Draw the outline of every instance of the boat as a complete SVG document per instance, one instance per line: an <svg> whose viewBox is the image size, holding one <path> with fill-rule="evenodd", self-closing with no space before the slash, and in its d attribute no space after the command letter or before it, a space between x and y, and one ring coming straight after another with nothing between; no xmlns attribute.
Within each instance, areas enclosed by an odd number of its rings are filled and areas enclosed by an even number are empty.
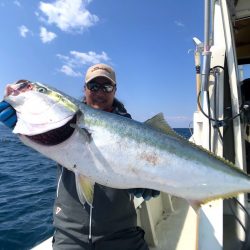
<svg viewBox="0 0 250 250"><path fill-rule="evenodd" d="M232 162L241 169L250 174L249 158L250 154L250 138L249 134L250 126L250 97L250 79L245 77L250 61L250 0L204 0L204 40L194 37L194 54L196 74L197 108L194 112L193 119L193 134L189 140ZM204 250L243 250L250 249L249 230L249 215L250 205L247 194L240 194L235 199L217 200L202 206L197 214L185 200L161 192L160 197L146 201L136 198L135 203L138 216L138 223L145 231L145 238L151 250L191 250L195 249ZM52 239L50 238L33 248L34 250L45 249L52 249Z"/></svg>

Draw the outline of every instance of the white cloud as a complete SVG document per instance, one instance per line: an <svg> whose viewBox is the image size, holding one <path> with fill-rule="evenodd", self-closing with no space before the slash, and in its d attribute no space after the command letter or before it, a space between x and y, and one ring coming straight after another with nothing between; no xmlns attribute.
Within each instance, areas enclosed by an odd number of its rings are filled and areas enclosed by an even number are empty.
<svg viewBox="0 0 250 250"><path fill-rule="evenodd" d="M80 52L76 51L70 51L70 53L74 61L75 62L79 65L90 64L94 64L99 63L103 61L108 61L109 59L109 58L105 52L100 53L102 54L97 54L96 52L90 51L87 53Z"/></svg>
<svg viewBox="0 0 250 250"><path fill-rule="evenodd" d="M182 22L178 21L174 21L175 24L180 27L184 27L185 26Z"/></svg>
<svg viewBox="0 0 250 250"><path fill-rule="evenodd" d="M85 29L92 26L97 23L99 19L96 15L92 14L86 9L86 5L92 1L88 0L57 0L51 3L40 2L39 8L42 13L47 17L46 22L49 24L54 24L63 31L69 32L72 31L76 31L81 32Z"/></svg>
<svg viewBox="0 0 250 250"><path fill-rule="evenodd" d="M77 71L78 69L82 70L83 67L87 65L92 65L97 63L106 62L110 60L110 59L107 54L108 53L103 52L99 54L95 53L97 52L90 51L86 53L82 52L74 51L70 51L70 55L68 56L63 55L59 54L56 56L60 59L61 59L64 65L61 67L60 71L65 74L71 76L77 77L83 75Z"/></svg>
<svg viewBox="0 0 250 250"><path fill-rule="evenodd" d="M40 30L40 37L43 43L47 43L50 42L56 38L58 36L55 33L51 32L48 31L45 27L41 27Z"/></svg>
<svg viewBox="0 0 250 250"><path fill-rule="evenodd" d="M18 27L20 35L25 38L30 31L29 30L25 25L21 25L23 26Z"/></svg>
<svg viewBox="0 0 250 250"><path fill-rule="evenodd" d="M21 5L19 1L16 0L13 2L16 6L21 7Z"/></svg>
<svg viewBox="0 0 250 250"><path fill-rule="evenodd" d="M61 72L69 76L76 77L81 77L82 75L80 72L74 71L71 67L67 65L63 65L60 70Z"/></svg>

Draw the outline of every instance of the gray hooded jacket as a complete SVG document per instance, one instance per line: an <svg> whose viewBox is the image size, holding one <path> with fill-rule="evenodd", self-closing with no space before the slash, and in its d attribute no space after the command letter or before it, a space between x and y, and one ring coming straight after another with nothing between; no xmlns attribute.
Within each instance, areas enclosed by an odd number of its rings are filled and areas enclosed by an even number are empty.
<svg viewBox="0 0 250 250"><path fill-rule="evenodd" d="M129 228L136 227L136 214L133 201L130 196L127 190L123 190L115 189L96 184L95 183L94 192L93 209L86 203L83 205L79 200L76 189L74 173L61 166L58 166L58 178L57 193L53 211L54 219L54 225L55 229L66 235L81 241L86 242L90 241L94 242L99 239L110 234ZM115 99L113 107L113 113L130 118L132 117L127 112L122 103Z"/></svg>

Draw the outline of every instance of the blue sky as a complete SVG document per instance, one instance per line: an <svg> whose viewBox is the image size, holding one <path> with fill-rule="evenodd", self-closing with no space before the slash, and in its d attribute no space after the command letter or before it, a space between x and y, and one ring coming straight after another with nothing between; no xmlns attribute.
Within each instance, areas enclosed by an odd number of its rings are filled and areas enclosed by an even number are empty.
<svg viewBox="0 0 250 250"><path fill-rule="evenodd" d="M0 13L1 17L0 28L1 34L0 45L0 90L3 95L5 85L20 79L26 79L41 82L53 86L70 95L80 99L83 95L83 81L86 70L92 64L101 62L109 64L116 70L118 86L117 97L123 102L134 119L143 121L162 111L166 119L172 127L188 127L196 108L195 85L195 73L193 52L188 53L189 50L194 49L193 37L197 37L203 42L203 1L199 0L182 1L158 0L56 0L49 1L0 0Z"/></svg>

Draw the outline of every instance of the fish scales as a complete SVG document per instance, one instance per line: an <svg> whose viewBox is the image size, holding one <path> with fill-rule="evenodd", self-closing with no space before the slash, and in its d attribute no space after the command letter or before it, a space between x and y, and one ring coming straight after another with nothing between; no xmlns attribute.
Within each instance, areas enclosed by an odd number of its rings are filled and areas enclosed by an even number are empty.
<svg viewBox="0 0 250 250"><path fill-rule="evenodd" d="M158 174L157 185L153 183L151 174L147 180L147 184L154 188L159 188L159 183L163 182L163 188L165 192L174 192L174 195L187 197L192 200L194 196L190 197L189 191L197 193L197 197L194 199L200 199L210 192L212 197L216 196L216 191L212 190L212 188L219 189L223 189L223 187L233 186L234 182L238 181L235 175L238 174L249 181L249 178L243 173L226 165L217 158L203 150L193 145L188 142L184 142L177 138L165 135L157 131L152 132L152 128L146 126L142 128L141 123L133 122L134 127L132 130L130 120L120 117L117 120L112 114L109 121L105 115L106 126L104 127L114 134L120 134L120 142L115 142L114 145L121 145L124 138L129 138L129 140L134 147L133 152L128 153L133 159L133 168L134 172L140 173L144 168L148 168L147 172L155 175ZM143 159L137 156L145 152L145 144L146 144L149 153L153 155L157 158L161 159L161 164L158 165L157 172L152 169L152 171L149 169L155 166L154 162L146 159L137 165L136 163L138 158ZM188 180L187 184L185 184L186 175L192 177L192 183ZM119 155L123 155L124 146L119 152L116 150ZM172 183L174 190L172 191L170 186L166 183ZM124 160L122 158L120 162L126 162L127 156ZM209 164L212 168L203 167ZM111 155L108 151L107 158ZM128 168L125 165L125 172ZM192 159L192 164L188 163ZM176 191L180 187L179 193ZM178 154L179 158L174 157ZM226 176L222 175L227 172ZM204 190L204 194L202 194L202 190ZM139 180L136 180L138 185Z"/></svg>
<svg viewBox="0 0 250 250"><path fill-rule="evenodd" d="M226 161L176 135L169 127L160 114L142 123L110 113L94 109L59 91L42 84L27 81L26 86L23 82L21 88L16 84L8 85L8 93L5 98L17 111L18 120L13 132L19 134L21 140L27 145L74 172L77 176L80 192L77 194L91 203L93 192L86 192L86 188L92 191L94 182L115 188L147 188L159 190L185 199L192 203L198 205L213 199L229 197L241 192L246 192L250 190L250 183L249 176L245 173ZM42 141L31 139L35 135L38 139L40 134L59 129L71 120L76 115L76 121L71 124L74 129L72 135L56 145L44 145ZM32 104L33 100L35 104L27 109L25 103ZM51 119L47 119L45 112L49 112ZM36 105L40 104L38 113ZM34 116L36 123L32 123Z"/></svg>

